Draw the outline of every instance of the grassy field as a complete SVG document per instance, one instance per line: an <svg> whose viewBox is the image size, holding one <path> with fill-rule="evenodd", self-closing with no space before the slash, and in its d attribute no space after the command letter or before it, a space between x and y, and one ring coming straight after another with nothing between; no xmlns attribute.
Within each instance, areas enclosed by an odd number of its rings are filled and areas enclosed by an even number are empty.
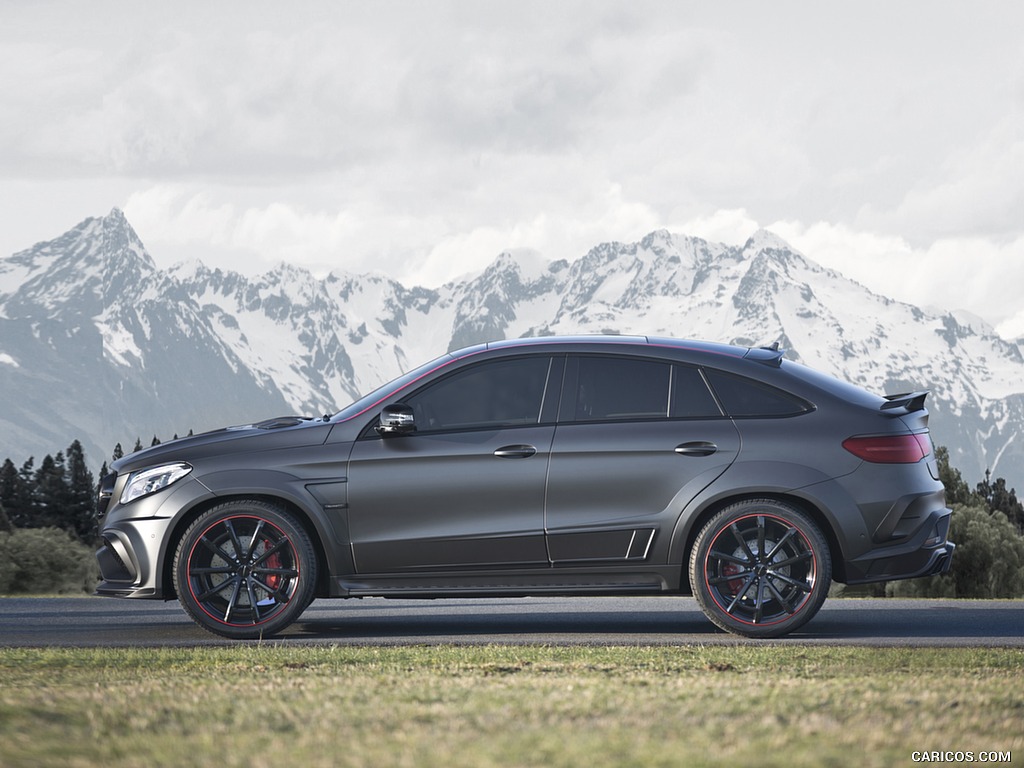
<svg viewBox="0 0 1024 768"><path fill-rule="evenodd" d="M1024 765L1024 655L1020 650L750 647L405 647L393 648L268 646L183 649L0 649L0 766L397 766L445 768L503 766L689 766L712 765L806 766L911 766L914 751L1003 751Z"/></svg>

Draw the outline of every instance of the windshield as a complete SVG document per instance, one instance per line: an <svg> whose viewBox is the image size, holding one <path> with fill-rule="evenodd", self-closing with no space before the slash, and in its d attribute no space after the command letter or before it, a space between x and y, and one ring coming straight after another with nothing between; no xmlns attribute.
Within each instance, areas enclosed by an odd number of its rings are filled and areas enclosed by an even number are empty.
<svg viewBox="0 0 1024 768"><path fill-rule="evenodd" d="M365 395L332 416L332 421L344 421L360 415L385 400L393 394L403 389L424 376L454 359L451 354L445 354L408 372Z"/></svg>

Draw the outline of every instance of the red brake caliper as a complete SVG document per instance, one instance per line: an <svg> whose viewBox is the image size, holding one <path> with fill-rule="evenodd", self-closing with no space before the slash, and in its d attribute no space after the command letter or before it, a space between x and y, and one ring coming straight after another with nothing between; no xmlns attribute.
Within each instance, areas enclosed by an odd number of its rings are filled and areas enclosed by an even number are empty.
<svg viewBox="0 0 1024 768"><path fill-rule="evenodd" d="M722 568L723 575L727 577L736 575L742 572L742 568L738 565L734 563L725 563ZM733 579L727 582L731 595L736 595L742 588L744 583L743 579Z"/></svg>
<svg viewBox="0 0 1024 768"><path fill-rule="evenodd" d="M267 569L278 569L282 567L282 563L280 554L276 552L266 558L265 562ZM266 583L271 589L276 591L281 583L283 577L279 574L269 574L266 579ZM265 549L272 547L272 542L265 540L264 545Z"/></svg>

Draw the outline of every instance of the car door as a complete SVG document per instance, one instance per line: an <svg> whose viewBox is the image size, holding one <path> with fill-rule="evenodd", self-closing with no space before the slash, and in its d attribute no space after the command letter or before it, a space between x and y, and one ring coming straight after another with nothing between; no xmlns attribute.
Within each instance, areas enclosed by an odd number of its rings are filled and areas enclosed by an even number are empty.
<svg viewBox="0 0 1024 768"><path fill-rule="evenodd" d="M732 421L722 415L698 368L647 358L594 355L570 356L565 378L565 389L551 452L545 520L550 558L555 565L601 561L624 564L648 559L658 535L670 532L686 504L729 466L738 454L740 440Z"/></svg>
<svg viewBox="0 0 1024 768"><path fill-rule="evenodd" d="M393 573L413 570L496 569L548 566L543 527L544 484L554 429L554 417L563 361L544 354L470 364L421 388L401 400L415 415L416 432L383 438L370 428L355 443L348 466L349 522L355 569L361 573Z"/></svg>

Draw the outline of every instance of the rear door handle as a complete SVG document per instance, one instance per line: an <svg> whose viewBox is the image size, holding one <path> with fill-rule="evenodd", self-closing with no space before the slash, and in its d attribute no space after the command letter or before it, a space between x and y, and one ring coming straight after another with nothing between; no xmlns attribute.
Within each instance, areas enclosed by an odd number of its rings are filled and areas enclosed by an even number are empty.
<svg viewBox="0 0 1024 768"><path fill-rule="evenodd" d="M537 449L531 445L510 445L496 449L493 453L494 456L502 458L527 458L537 454Z"/></svg>
<svg viewBox="0 0 1024 768"><path fill-rule="evenodd" d="M711 442L705 441L694 441L681 444L674 449L675 453L686 456L697 456L699 457L713 455L718 449L717 445Z"/></svg>

